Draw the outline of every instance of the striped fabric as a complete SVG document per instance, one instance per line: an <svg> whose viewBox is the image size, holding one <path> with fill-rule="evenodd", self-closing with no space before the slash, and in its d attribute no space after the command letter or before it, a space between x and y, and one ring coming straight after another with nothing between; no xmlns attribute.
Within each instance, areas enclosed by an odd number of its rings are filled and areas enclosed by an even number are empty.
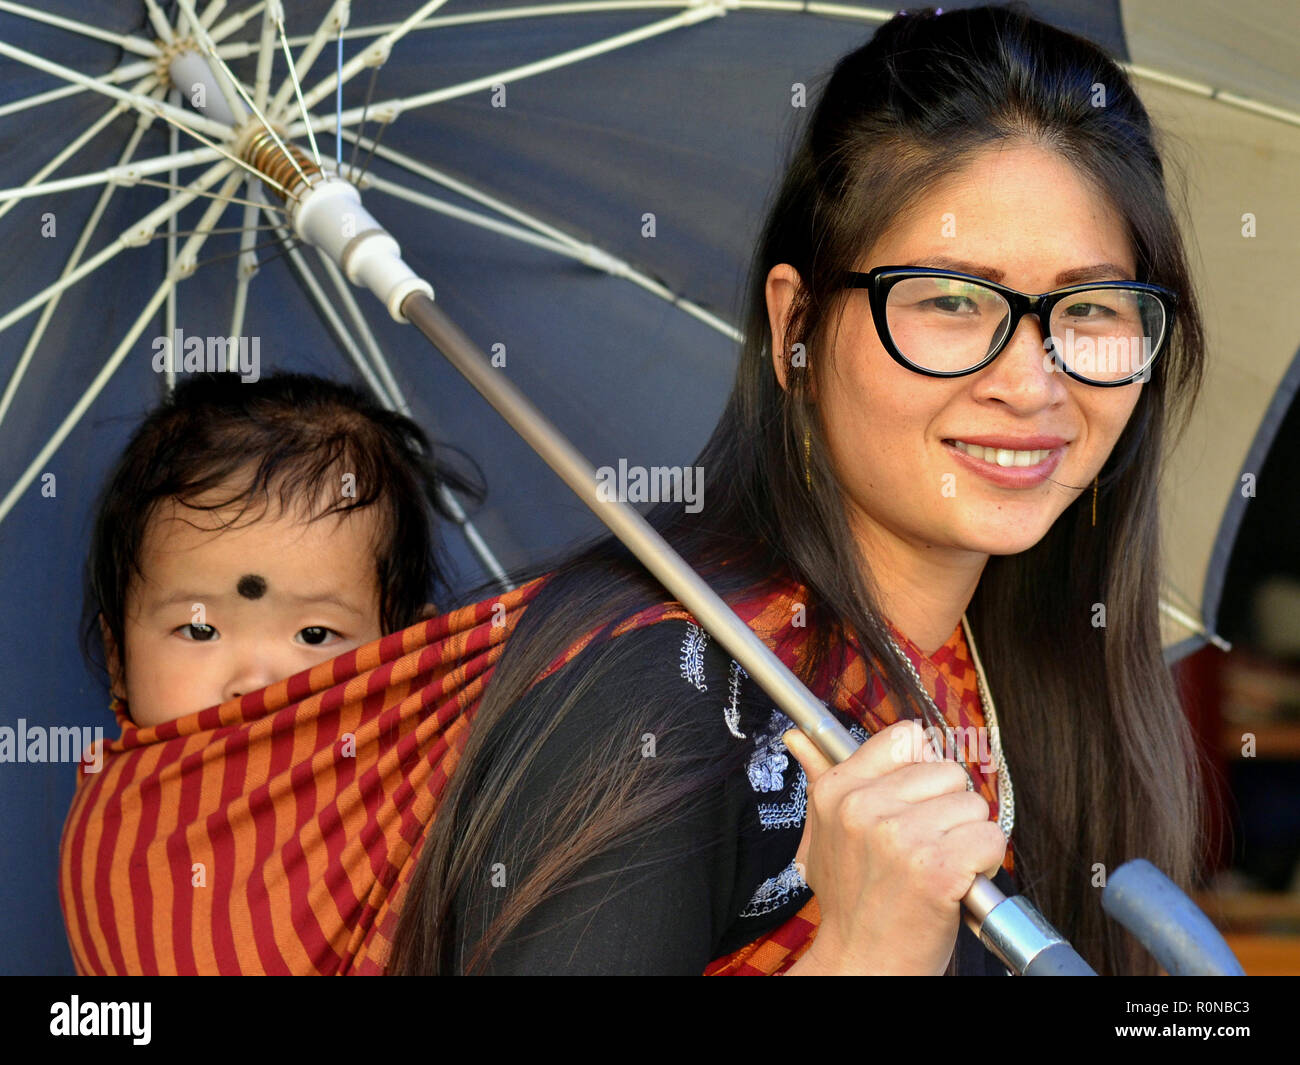
<svg viewBox="0 0 1300 1065"><path fill-rule="evenodd" d="M101 772L86 774L83 760L60 846L60 902L75 963L81 974L378 974L384 971L404 892L445 785L465 745L475 710L509 634L546 579L542 577L516 590L417 624L236 700L149 728L135 728L121 703L112 704L122 735L107 745ZM895 629L895 636L953 725L982 723L973 672L960 628L931 660ZM786 971L808 947L817 929L815 898L794 917L752 945L708 965L707 974L759 975ZM857 658L850 658L836 677L820 677L813 690L872 732L897 719L891 701ZM734 606L790 667L797 668L805 630L791 624L802 589L791 587ZM691 618L679 604L661 604L575 641L542 675L547 677L591 644L662 620ZM996 810L996 780L990 775L979 788Z"/></svg>

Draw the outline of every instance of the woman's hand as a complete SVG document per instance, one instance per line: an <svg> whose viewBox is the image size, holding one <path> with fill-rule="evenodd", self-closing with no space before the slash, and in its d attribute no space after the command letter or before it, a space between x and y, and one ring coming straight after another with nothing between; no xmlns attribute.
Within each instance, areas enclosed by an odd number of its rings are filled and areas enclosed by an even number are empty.
<svg viewBox="0 0 1300 1065"><path fill-rule="evenodd" d="M993 877L1004 858L1006 841L998 825L989 819L989 803L976 792L966 790L967 771L955 762L936 759L918 722L897 722L871 737L845 762L833 766L804 734L795 728L783 734L787 747L803 767L808 780L808 814L796 859L805 869L805 879L817 897L822 918L813 944L787 974L943 974L954 949L960 918L960 902L980 871Z"/></svg>

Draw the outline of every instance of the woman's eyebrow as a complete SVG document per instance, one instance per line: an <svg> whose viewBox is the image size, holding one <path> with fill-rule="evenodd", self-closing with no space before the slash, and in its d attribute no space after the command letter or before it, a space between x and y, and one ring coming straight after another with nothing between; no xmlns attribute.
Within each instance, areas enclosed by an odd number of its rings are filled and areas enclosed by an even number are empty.
<svg viewBox="0 0 1300 1065"><path fill-rule="evenodd" d="M1129 280L1129 270L1112 263L1104 262L1088 266L1075 268L1060 272L1055 279L1055 286L1060 287L1089 281L1114 279ZM984 265L939 255L922 258L912 265L922 267L955 271L985 278L996 283L1002 283L1006 276L1004 271Z"/></svg>

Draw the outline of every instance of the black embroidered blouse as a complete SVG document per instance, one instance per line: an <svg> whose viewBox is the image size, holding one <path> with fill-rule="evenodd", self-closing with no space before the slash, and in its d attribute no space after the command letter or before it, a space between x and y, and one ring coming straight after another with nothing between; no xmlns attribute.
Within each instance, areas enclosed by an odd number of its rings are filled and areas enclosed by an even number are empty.
<svg viewBox="0 0 1300 1065"><path fill-rule="evenodd" d="M482 873L490 886L487 903L470 911L461 895L454 910L460 940L455 963L460 972L473 944L528 868L514 868L509 856L537 829L537 815L582 793L582 754L614 735L636 735L641 757L663 759L666 773L684 750L727 767L716 786L694 795L685 816L609 850L575 870L569 886L532 909L492 957L486 971L499 974L700 974L710 961L729 954L782 925L812 896L793 865L806 813L806 778L779 738L793 724L710 636L692 623L670 619L613 639L607 665L590 676L586 691L545 742L541 754L513 794L493 848L502 857ZM649 699L684 700L689 728L664 737L628 730L628 716L640 712L629 690ZM956 946L958 974L1005 975L1008 971L962 924ZM583 655L529 691L527 700L558 700L590 667ZM1017 889L1002 869L993 880L1008 895ZM623 705L611 705L611 678L616 677ZM862 741L867 732L841 715L841 722Z"/></svg>

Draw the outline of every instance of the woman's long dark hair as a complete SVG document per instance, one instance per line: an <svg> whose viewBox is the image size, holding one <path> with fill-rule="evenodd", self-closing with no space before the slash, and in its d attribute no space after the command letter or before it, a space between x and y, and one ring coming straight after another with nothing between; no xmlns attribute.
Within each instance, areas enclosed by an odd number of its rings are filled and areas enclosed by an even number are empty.
<svg viewBox="0 0 1300 1065"><path fill-rule="evenodd" d="M1039 543L1019 554L989 557L968 613L997 703L1005 752L1016 789L1015 863L1023 891L1101 973L1153 973L1155 964L1099 907L1100 874L1140 855L1189 889L1201 859L1198 769L1194 746L1162 648L1158 612L1161 549L1157 487L1163 452L1184 430L1201 381L1205 349L1201 321L1151 124L1127 77L1100 48L1011 6L898 15L837 64L812 113L772 205L753 261L739 370L727 408L699 460L710 485L710 506L698 516L661 503L650 520L725 597L789 574L808 588L808 626L816 641L805 677L855 641L917 718L923 698L886 642L870 571L849 526L809 391L829 368L817 358L788 369L788 390L773 375L764 285L774 264L791 263L803 279L786 336L815 354L835 324L845 275L902 211L987 146L1019 138L1046 145L1103 194L1125 221L1137 257L1137 279L1167 286L1180 298L1175 331L1100 475L1096 527L1091 527L1091 491L1069 506ZM576 634L668 597L616 543L607 542L562 564L520 623L479 710L464 763L451 780L407 899L390 967L394 972L443 972L480 966L532 908L561 889L585 859L685 811L691 793L715 780L719 768L684 759L669 773L653 759L616 759L607 751L575 755L579 803L568 802L530 844L529 875L493 904L486 871L498 856L495 834L511 790L579 691L516 706L531 683ZM646 729L681 727L657 694L623 690L610 698L627 725L626 751ZM453 926L458 891L473 905L498 908L480 935ZM616 641L590 656L587 678L615 653ZM812 488L804 481L804 433L811 433ZM1096 604L1105 604L1105 625L1095 626Z"/></svg>

